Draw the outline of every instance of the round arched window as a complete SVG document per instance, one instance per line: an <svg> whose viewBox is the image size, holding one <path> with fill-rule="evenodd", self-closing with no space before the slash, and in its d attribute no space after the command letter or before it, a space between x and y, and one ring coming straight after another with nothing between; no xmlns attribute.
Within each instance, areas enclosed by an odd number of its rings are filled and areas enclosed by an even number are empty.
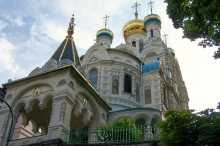
<svg viewBox="0 0 220 146"><path fill-rule="evenodd" d="M97 88L98 74L98 70L95 68L94 68L90 70L89 73L89 79L92 85L96 88Z"/></svg>

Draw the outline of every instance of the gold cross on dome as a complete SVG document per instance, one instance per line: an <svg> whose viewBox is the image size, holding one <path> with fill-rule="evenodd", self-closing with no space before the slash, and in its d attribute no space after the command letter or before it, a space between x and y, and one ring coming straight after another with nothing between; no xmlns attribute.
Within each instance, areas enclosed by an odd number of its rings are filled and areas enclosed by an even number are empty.
<svg viewBox="0 0 220 146"><path fill-rule="evenodd" d="M138 19L138 7L142 5L137 2L135 2L135 4L131 7L134 8L135 12L135 18Z"/></svg>

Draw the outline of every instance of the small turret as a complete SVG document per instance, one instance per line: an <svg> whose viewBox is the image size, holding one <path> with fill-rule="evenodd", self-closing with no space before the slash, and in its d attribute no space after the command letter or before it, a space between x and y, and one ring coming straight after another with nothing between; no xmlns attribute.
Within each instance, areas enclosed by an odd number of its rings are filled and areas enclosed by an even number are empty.
<svg viewBox="0 0 220 146"><path fill-rule="evenodd" d="M106 28L102 28L104 29L101 29L97 32L96 37L96 41L99 45L107 47L110 47L112 43L113 37L113 32L110 30Z"/></svg>
<svg viewBox="0 0 220 146"><path fill-rule="evenodd" d="M97 34L96 35L96 43L102 46L106 47L110 47L112 43L113 37L113 32L109 29L107 29L107 22L109 17L107 14L104 18L104 22L105 26L103 29L98 30Z"/></svg>
<svg viewBox="0 0 220 146"><path fill-rule="evenodd" d="M147 15L144 19L144 24L145 30L147 34L149 40L150 39L161 38L161 32L160 34L161 28L161 21L160 16L159 16L155 14L149 14L151 15Z"/></svg>

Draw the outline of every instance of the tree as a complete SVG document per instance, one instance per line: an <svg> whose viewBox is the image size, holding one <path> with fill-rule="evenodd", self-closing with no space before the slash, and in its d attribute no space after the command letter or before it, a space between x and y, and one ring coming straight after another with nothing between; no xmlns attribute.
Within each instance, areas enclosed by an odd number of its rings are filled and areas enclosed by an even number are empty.
<svg viewBox="0 0 220 146"><path fill-rule="evenodd" d="M220 139L219 141L220 133L220 112L216 112L212 109L208 109L204 111L203 111L198 114L200 118L199 121L199 127L198 132L199 130L199 136L197 142L197 143L210 146L219 146L220 144Z"/></svg>
<svg viewBox="0 0 220 146"><path fill-rule="evenodd" d="M198 130L197 132L198 127L197 122L196 123L197 119L190 111L170 111L165 114L165 116L166 120L161 122L160 127L161 135L160 133L161 142L166 146L195 146L198 138Z"/></svg>
<svg viewBox="0 0 220 146"><path fill-rule="evenodd" d="M166 146L199 146L197 145L204 146L219 146L220 144L219 138L220 136L220 113L215 110L211 109L207 109L203 111L198 113L193 113L190 111L168 111L165 115L166 120L162 121L160 124L161 138L161 142Z"/></svg>
<svg viewBox="0 0 220 146"><path fill-rule="evenodd" d="M209 46L209 47L214 46L220 46L220 5L219 0L166 0L164 1L168 4L167 8L167 12L169 16L172 20L175 28L182 28L184 31L184 37L188 38L193 41L193 40L198 39L202 39L202 41L198 44L204 47ZM215 52L214 57L216 58L220 58L220 47L219 47L218 51Z"/></svg>

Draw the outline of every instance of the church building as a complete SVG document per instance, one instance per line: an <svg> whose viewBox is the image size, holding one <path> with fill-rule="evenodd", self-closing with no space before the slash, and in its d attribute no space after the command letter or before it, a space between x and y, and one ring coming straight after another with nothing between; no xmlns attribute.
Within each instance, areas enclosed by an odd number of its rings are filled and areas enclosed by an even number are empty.
<svg viewBox="0 0 220 146"><path fill-rule="evenodd" d="M186 87L182 77L180 68L173 49L168 47L161 37L161 17L152 13L140 19L136 10L134 19L128 21L122 29L124 42L114 47L112 45L115 33L106 26L96 32L96 40L83 56L78 56L77 50L74 39L74 16L71 18L67 32L67 35L45 64L41 67L36 67L30 74L23 78L3 84L7 89L7 94L5 98L12 108L14 113L13 124L9 145L14 146L26 145L54 139L60 139L65 141L66 132L72 129L87 128L88 130L101 127L122 117L132 117L139 124L145 125L146 124L154 125L158 120L162 119L165 111L173 109L179 110L188 109L188 96ZM0 106L0 145L5 146L10 128L11 118L7 107L2 104ZM90 134L89 138L93 138Z"/></svg>

